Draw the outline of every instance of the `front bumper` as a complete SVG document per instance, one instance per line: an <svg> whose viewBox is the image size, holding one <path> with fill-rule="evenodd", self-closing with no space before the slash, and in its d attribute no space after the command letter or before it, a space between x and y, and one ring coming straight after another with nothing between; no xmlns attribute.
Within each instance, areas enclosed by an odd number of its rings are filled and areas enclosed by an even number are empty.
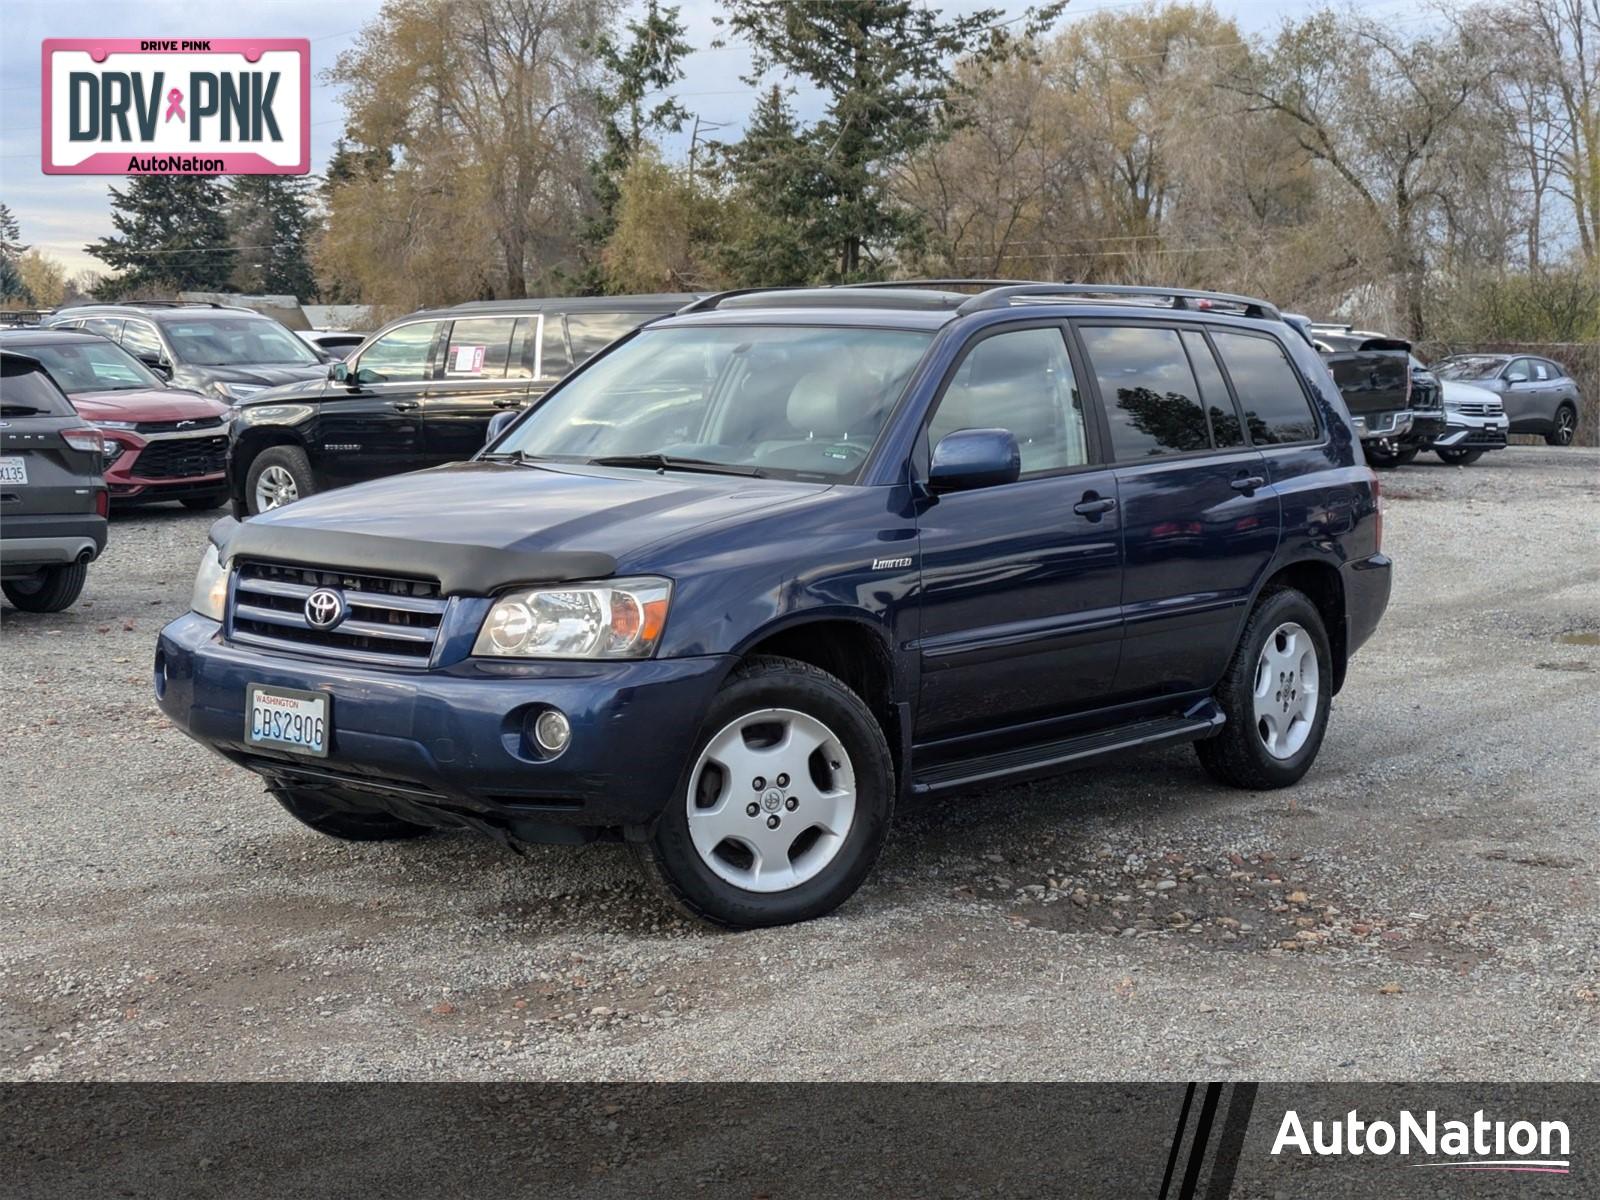
<svg viewBox="0 0 1600 1200"><path fill-rule="evenodd" d="M173 500L192 497L224 495L228 487L225 467L228 430L226 424L193 430L144 434L116 429L102 429L105 436L123 447L122 453L105 467L104 473L111 499L116 502Z"/></svg>
<svg viewBox="0 0 1600 1200"><path fill-rule="evenodd" d="M162 710L189 736L270 781L324 789L345 801L376 806L425 823L467 826L524 840L576 840L588 829L636 826L653 821L675 788L705 712L733 660L723 656L617 662L494 663L474 659L434 671L395 670L256 650L224 642L220 624L192 612L170 623L160 634L155 661L155 691ZM330 698L329 755L321 759L245 744L246 688L251 684L327 693ZM561 756L545 760L524 733L526 719L546 706L560 709L570 720L573 738Z"/></svg>
<svg viewBox="0 0 1600 1200"><path fill-rule="evenodd" d="M1505 448L1508 443L1509 421L1503 416L1473 416L1457 413L1450 413L1446 428L1432 443L1433 448L1472 448L1495 449Z"/></svg>

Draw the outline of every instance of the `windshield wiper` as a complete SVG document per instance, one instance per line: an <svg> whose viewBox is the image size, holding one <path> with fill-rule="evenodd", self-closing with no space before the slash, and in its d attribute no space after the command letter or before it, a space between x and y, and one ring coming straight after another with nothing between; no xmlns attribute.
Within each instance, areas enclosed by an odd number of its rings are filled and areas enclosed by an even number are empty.
<svg viewBox="0 0 1600 1200"><path fill-rule="evenodd" d="M522 450L517 450L485 453L478 456L479 461L500 462L507 462L517 465L534 465L543 460L541 456L531 455Z"/></svg>
<svg viewBox="0 0 1600 1200"><path fill-rule="evenodd" d="M636 467L660 470L678 470L707 473L727 474L760 478L765 476L761 468L740 464L733 464L701 459L651 453L647 454L602 456L587 459L589 465L616 467Z"/></svg>

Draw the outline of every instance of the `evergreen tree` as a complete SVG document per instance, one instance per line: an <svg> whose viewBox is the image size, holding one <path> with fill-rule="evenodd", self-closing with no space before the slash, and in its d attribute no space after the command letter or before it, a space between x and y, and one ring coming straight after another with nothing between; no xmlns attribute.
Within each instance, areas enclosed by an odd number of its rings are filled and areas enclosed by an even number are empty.
<svg viewBox="0 0 1600 1200"><path fill-rule="evenodd" d="M237 290L247 293L289 294L305 302L315 298L317 288L306 248L312 220L307 201L310 183L301 177L281 175L240 175L231 180L228 189L228 222L237 259L230 281Z"/></svg>
<svg viewBox="0 0 1600 1200"><path fill-rule="evenodd" d="M814 197L810 224L833 257L831 277L841 281L878 273L878 253L916 235L917 223L913 215L891 202L884 177L888 167L944 136L948 129L947 101L960 89L955 67L962 62L995 62L1013 55L1061 13L1063 1L1027 10L1017 22L1002 22L1003 9L987 8L951 18L917 0L724 0L727 13L717 21L752 49L754 82L773 69L807 80L830 97L826 116L808 132L824 186Z"/></svg>
<svg viewBox="0 0 1600 1200"><path fill-rule="evenodd" d="M20 242L20 226L7 205L0 203L0 302L15 302L32 303L32 299L22 279L19 266L19 260L28 247Z"/></svg>
<svg viewBox="0 0 1600 1200"><path fill-rule="evenodd" d="M830 264L819 260L816 248L824 234L814 216L825 191L812 145L803 137L781 88L775 83L758 101L741 141L714 147L731 188L729 211L718 255L719 264L731 279L731 286L755 287L796 285L827 277Z"/></svg>
<svg viewBox="0 0 1600 1200"><path fill-rule="evenodd" d="M131 177L125 190L111 187L112 221L117 233L85 247L86 251L122 273L101 284L100 295L113 296L152 291L175 292L181 290L227 291L236 259L229 236L224 190L214 176L182 175L143 175Z"/></svg>
<svg viewBox="0 0 1600 1200"><path fill-rule="evenodd" d="M605 150L591 169L597 210L583 231L583 240L591 250L603 246L616 230L616 213L623 179L652 132L679 133L688 114L670 95L649 106L646 97L664 92L685 77L681 60L692 52L677 6L662 8L656 0L648 0L642 18L627 23L625 44L605 33L595 40L593 51L607 79L593 99L601 117ZM582 284L587 292L604 289L603 270L591 265Z"/></svg>

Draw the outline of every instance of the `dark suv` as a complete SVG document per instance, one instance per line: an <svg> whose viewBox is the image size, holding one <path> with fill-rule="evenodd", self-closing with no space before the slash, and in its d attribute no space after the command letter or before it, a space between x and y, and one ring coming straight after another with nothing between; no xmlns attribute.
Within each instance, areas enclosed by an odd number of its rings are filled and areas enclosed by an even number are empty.
<svg viewBox="0 0 1600 1200"><path fill-rule="evenodd" d="M641 295L605 297L472 302L445 309L417 312L390 323L313 380L250 397L232 427L229 478L236 518L267 510L328 488L468 458L482 447L490 422L498 413L515 410L540 397L567 373L623 334L696 300L695 295Z"/></svg>
<svg viewBox="0 0 1600 1200"><path fill-rule="evenodd" d="M108 493L101 472L104 436L85 422L36 357L0 349L0 588L13 607L30 612L60 612L76 601L86 581L88 565L104 550L107 538Z"/></svg>
<svg viewBox="0 0 1600 1200"><path fill-rule="evenodd" d="M1314 762L1351 654L1372 635L1390 595L1376 477L1362 462L1347 409L1322 359L1262 301L1213 293L1037 283L985 289L843 288L716 296L626 337L554 388L471 462L362 485L212 530L189 612L161 632L154 669L159 704L188 734L262 777L286 810L317 831L354 840L411 837L438 826L470 827L505 842L619 837L682 906L711 921L740 928L816 917L844 901L869 873L899 798L1038 776L1129 748L1191 742L1214 777L1248 789L1293 785Z"/></svg>

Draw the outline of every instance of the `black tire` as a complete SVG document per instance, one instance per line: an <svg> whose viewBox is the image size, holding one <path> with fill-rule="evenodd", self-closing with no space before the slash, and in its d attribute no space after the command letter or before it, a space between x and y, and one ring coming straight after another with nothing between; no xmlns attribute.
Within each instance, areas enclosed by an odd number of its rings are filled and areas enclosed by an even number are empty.
<svg viewBox="0 0 1600 1200"><path fill-rule="evenodd" d="M353 841L382 841L411 839L431 833L431 827L415 824L377 810L361 810L345 807L309 789L270 786L268 790L290 815L316 832L342 840Z"/></svg>
<svg viewBox="0 0 1600 1200"><path fill-rule="evenodd" d="M1559 406L1555 415L1552 430L1544 436L1547 444L1554 446L1568 446L1572 444L1575 437L1577 422L1577 411L1573 405L1564 402Z"/></svg>
<svg viewBox="0 0 1600 1200"><path fill-rule="evenodd" d="M264 510L257 503L257 486L262 474L273 466L286 470L293 479L298 499L314 494L318 489L317 481L306 453L301 447L293 445L277 445L266 448L252 460L246 475L244 500L248 514L255 515Z"/></svg>
<svg viewBox="0 0 1600 1200"><path fill-rule="evenodd" d="M0 586L7 600L18 610L39 613L51 613L63 611L77 600L85 586L88 563L74 563L45 569L32 576L4 581Z"/></svg>
<svg viewBox="0 0 1600 1200"><path fill-rule="evenodd" d="M1479 460L1485 452L1482 448L1439 448L1435 452L1444 463L1451 465L1469 466Z"/></svg>
<svg viewBox="0 0 1600 1200"><path fill-rule="evenodd" d="M1231 786L1254 790L1267 790L1289 786L1299 781L1308 771L1317 754L1326 731L1331 700L1333 673L1329 641L1319 610L1303 593L1287 587L1263 593L1248 619L1234 655L1214 696L1228 719L1218 735L1195 744L1200 763L1212 777ZM1311 637L1318 665L1319 685L1312 727L1304 743L1294 755L1280 759L1269 753L1258 730L1253 705L1257 666L1268 639L1285 623L1299 624Z"/></svg>
<svg viewBox="0 0 1600 1200"><path fill-rule="evenodd" d="M209 511L220 507L227 499L226 493L220 492L212 495L185 497L180 500L181 505L188 509L196 511Z"/></svg>
<svg viewBox="0 0 1600 1200"><path fill-rule="evenodd" d="M728 679L710 707L679 780L647 840L631 843L644 874L672 901L693 917L733 930L789 924L823 916L838 907L859 888L882 850L892 817L896 783L891 755L881 727L864 701L837 678L815 666L787 658L759 656L746 661ZM789 708L824 723L848 753L856 782L855 810L848 833L832 859L816 875L785 891L761 892L742 888L719 877L702 859L691 838L686 797L691 777L703 750L717 733L745 714L768 708Z"/></svg>
<svg viewBox="0 0 1600 1200"><path fill-rule="evenodd" d="M1415 461L1418 456L1420 451L1420 447L1413 446L1402 449L1395 454L1395 465L1408 465Z"/></svg>
<svg viewBox="0 0 1600 1200"><path fill-rule="evenodd" d="M1400 461L1398 452L1383 447L1375 442L1363 443L1363 452L1368 465L1377 469L1387 469L1396 466Z"/></svg>

